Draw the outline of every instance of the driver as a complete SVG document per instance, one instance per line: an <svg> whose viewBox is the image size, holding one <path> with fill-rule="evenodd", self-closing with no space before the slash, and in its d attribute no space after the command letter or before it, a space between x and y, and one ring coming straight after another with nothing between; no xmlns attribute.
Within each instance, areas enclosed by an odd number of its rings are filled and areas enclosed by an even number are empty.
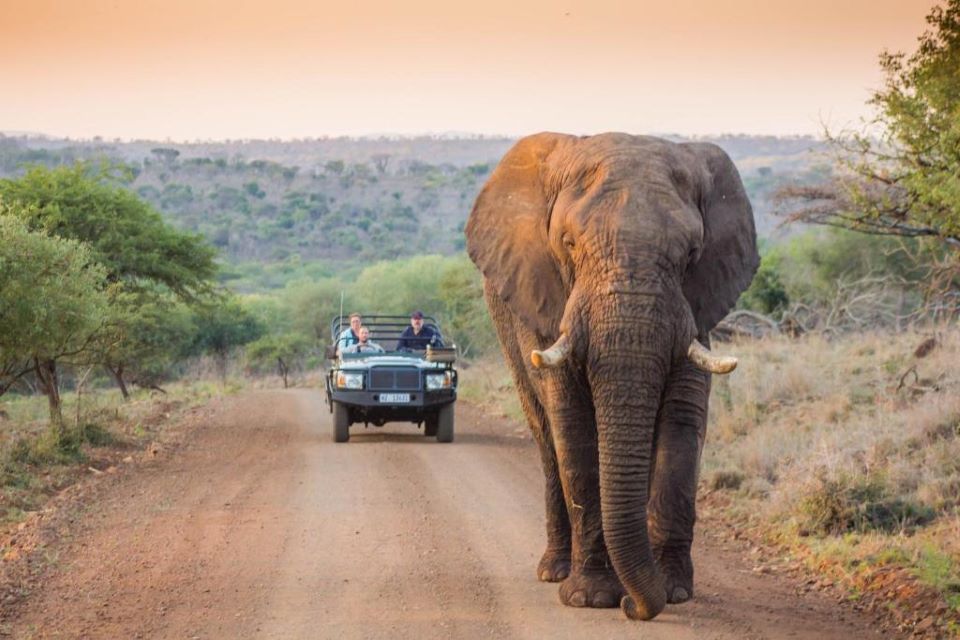
<svg viewBox="0 0 960 640"><path fill-rule="evenodd" d="M378 344L368 339L370 334L368 327L362 326L359 330L359 341L355 344L344 348L343 353L362 353L366 352L381 353L385 350Z"/></svg>
<svg viewBox="0 0 960 640"><path fill-rule="evenodd" d="M430 325L424 325L422 312L418 310L412 313L410 317L410 326L404 329L397 343L397 350L425 350L428 345L434 347L442 347L444 346L440 335Z"/></svg>

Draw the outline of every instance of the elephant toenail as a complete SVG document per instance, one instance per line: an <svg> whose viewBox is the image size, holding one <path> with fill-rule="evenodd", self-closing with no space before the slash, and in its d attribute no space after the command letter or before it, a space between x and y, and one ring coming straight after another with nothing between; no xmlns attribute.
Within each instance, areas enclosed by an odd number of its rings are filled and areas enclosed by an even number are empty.
<svg viewBox="0 0 960 640"><path fill-rule="evenodd" d="M561 581L567 578L570 572L568 568L562 568L556 571L555 578L556 581Z"/></svg>
<svg viewBox="0 0 960 640"><path fill-rule="evenodd" d="M546 582L550 582L550 573L548 569L541 570L538 577L540 581Z"/></svg>
<svg viewBox="0 0 960 640"><path fill-rule="evenodd" d="M682 587L677 587L672 591L671 603L680 603L688 601L690 598L688 591Z"/></svg>
<svg viewBox="0 0 960 640"><path fill-rule="evenodd" d="M616 605L616 599L613 593L604 591L600 591L594 594L593 603L593 607L598 608L610 608Z"/></svg>
<svg viewBox="0 0 960 640"><path fill-rule="evenodd" d="M585 591L579 590L572 593L569 600L571 606L578 607L585 607L587 603L587 599Z"/></svg>

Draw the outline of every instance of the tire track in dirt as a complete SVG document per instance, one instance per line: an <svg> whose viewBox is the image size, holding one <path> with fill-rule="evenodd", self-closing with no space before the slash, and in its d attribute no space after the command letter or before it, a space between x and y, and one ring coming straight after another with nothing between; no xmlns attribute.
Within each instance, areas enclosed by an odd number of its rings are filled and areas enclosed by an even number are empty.
<svg viewBox="0 0 960 640"><path fill-rule="evenodd" d="M318 394L299 398L307 421L318 442L309 448L308 466L315 483L295 501L317 516L303 528L304 543L284 558L282 564L289 568L267 609L270 623L263 628L263 637L428 638L471 637L479 626L496 631L502 625L496 620L497 604L485 584L481 558L455 543L466 527L459 510L447 508L440 496L450 474L434 475L425 461L447 449L409 429L388 434L354 427L350 443L337 445L330 441L329 416ZM470 598L460 598L466 589Z"/></svg>

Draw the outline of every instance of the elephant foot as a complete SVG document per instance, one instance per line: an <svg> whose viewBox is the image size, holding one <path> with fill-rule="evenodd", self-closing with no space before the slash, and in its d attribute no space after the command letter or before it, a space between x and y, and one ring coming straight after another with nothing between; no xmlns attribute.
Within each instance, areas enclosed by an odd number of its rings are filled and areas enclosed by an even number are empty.
<svg viewBox="0 0 960 640"><path fill-rule="evenodd" d="M543 555L538 565L537 572L538 579L543 582L561 582L569 576L571 568L571 562L569 552L552 551L548 549Z"/></svg>
<svg viewBox="0 0 960 640"><path fill-rule="evenodd" d="M680 604L692 599L692 591L682 586L675 586L671 588L668 586L667 597L667 602L670 604Z"/></svg>
<svg viewBox="0 0 960 640"><path fill-rule="evenodd" d="M559 599L565 605L574 607L611 608L618 606L626 592L612 569L596 569L573 573L559 586Z"/></svg>
<svg viewBox="0 0 960 640"><path fill-rule="evenodd" d="M662 555L660 561L660 568L663 573L667 603L672 604L679 604L691 600L694 594L693 583L693 567L689 552L672 555Z"/></svg>

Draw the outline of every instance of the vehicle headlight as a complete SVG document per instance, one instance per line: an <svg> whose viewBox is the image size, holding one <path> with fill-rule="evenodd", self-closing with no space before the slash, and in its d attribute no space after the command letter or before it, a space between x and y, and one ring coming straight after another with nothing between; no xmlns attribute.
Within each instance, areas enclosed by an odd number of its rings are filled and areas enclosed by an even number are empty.
<svg viewBox="0 0 960 640"><path fill-rule="evenodd" d="M452 387L452 377L449 371L444 373L432 374L426 374L426 389L429 391L434 391Z"/></svg>
<svg viewBox="0 0 960 640"><path fill-rule="evenodd" d="M356 390L363 388L363 373L354 373L338 372L337 377L337 388Z"/></svg>

